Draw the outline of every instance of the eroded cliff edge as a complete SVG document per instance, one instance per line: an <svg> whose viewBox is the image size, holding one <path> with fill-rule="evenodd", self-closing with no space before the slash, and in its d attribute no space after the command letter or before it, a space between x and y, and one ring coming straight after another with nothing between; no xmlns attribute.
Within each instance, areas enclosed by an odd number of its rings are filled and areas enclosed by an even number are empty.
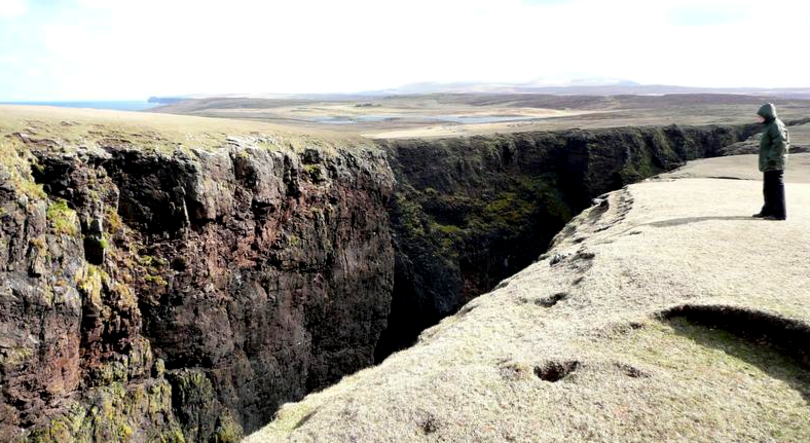
<svg viewBox="0 0 810 443"><path fill-rule="evenodd" d="M671 170L690 160L721 155L724 147L748 139L762 128L756 125L687 127L674 126L523 133L497 136L430 140L403 140L381 141L398 181L390 209L396 254L396 273L391 317L377 350L378 360L413 343L421 331L456 311L467 302L493 288L499 281L525 268L547 249L550 241L571 218L589 206L593 198L664 171Z"/></svg>

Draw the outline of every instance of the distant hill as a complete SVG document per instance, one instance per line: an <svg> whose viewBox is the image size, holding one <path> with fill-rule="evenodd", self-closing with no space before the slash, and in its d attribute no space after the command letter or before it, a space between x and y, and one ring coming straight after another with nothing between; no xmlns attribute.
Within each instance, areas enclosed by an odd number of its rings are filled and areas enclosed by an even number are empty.
<svg viewBox="0 0 810 443"><path fill-rule="evenodd" d="M150 97L149 101L153 103L170 104L187 99L227 98L321 100L327 101L360 100L370 97L379 97L409 95L443 94L535 94L569 96L614 96L625 95L656 96L680 94L712 94L762 96L790 99L810 99L810 87L782 88L730 87L690 87L673 85L641 84L631 80L596 77L581 79L539 79L524 83L452 82L424 82L412 83L393 88L347 93L316 94L310 93L237 93L197 94L166 97Z"/></svg>
<svg viewBox="0 0 810 443"><path fill-rule="evenodd" d="M658 95L681 94L733 94L802 99L810 99L810 88L755 88L751 87L733 88L692 87L670 85L645 85L629 80L596 78L553 82L541 80L524 83L482 83L466 82L444 83L430 82L414 83L391 89L364 92L363 94L372 96L385 95L400 95L442 93L481 93L522 94L581 95L610 96L621 95Z"/></svg>
<svg viewBox="0 0 810 443"><path fill-rule="evenodd" d="M159 104L161 105L172 104L188 99L184 97L165 97L151 96L147 101L149 103Z"/></svg>

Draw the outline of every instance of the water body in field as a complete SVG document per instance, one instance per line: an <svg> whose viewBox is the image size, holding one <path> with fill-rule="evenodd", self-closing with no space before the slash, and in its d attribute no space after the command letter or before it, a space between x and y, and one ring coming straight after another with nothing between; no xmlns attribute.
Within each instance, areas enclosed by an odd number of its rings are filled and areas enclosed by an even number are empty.
<svg viewBox="0 0 810 443"><path fill-rule="evenodd" d="M476 115L472 116L458 115L442 115L396 114L383 115L340 116L318 117L312 118L311 121L326 124L351 124L390 121L431 121L464 124L482 124L515 121L535 120L539 118L534 116L520 116L498 115L488 116Z"/></svg>

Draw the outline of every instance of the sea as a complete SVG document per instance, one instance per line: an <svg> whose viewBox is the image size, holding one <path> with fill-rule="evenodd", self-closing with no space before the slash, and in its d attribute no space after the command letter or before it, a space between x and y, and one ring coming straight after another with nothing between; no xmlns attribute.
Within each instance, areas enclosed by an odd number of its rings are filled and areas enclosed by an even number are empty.
<svg viewBox="0 0 810 443"><path fill-rule="evenodd" d="M135 111L143 111L159 105L159 103L152 103L145 101L33 101L29 102L0 102L3 105L16 105L39 106L50 106L72 108L80 108L99 109L112 110Z"/></svg>

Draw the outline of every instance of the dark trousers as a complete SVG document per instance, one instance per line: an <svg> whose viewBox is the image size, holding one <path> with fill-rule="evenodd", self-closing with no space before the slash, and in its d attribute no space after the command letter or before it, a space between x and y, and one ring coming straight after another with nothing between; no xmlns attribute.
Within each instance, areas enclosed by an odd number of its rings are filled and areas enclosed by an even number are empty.
<svg viewBox="0 0 810 443"><path fill-rule="evenodd" d="M770 171L764 173L764 180L763 193L765 202L761 212L763 215L776 217L782 219L786 218L786 206L784 180L784 171Z"/></svg>

